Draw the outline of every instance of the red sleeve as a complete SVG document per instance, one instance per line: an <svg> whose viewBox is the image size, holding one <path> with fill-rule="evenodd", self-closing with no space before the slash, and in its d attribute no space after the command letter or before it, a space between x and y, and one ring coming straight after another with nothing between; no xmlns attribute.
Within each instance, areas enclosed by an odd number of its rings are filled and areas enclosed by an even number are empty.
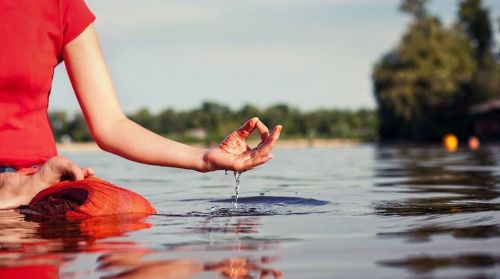
<svg viewBox="0 0 500 279"><path fill-rule="evenodd" d="M62 0L61 18L62 20L62 45L63 47L74 39L88 27L95 19L94 15L83 0Z"/></svg>

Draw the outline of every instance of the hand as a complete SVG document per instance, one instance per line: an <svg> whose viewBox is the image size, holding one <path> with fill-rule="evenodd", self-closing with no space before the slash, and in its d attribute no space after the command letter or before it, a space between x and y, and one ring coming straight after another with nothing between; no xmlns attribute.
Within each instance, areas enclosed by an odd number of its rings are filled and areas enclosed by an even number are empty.
<svg viewBox="0 0 500 279"><path fill-rule="evenodd" d="M221 273L225 278L257 278L257 274L260 273L259 278L263 279L268 278L271 274L275 278L282 278L282 272L278 270L274 269L266 268L260 264L268 264L278 259L264 256L259 260L252 260L240 257L235 257L226 259L222 261L215 263L211 263L205 264L205 271L217 271Z"/></svg>
<svg viewBox="0 0 500 279"><path fill-rule="evenodd" d="M87 167L81 168L69 159L59 156L55 156L50 159L43 164L38 171L33 174L34 179L38 181L42 185L50 185L66 180L72 180L76 181L81 180L85 178L94 174L94 171L90 168Z"/></svg>
<svg viewBox="0 0 500 279"><path fill-rule="evenodd" d="M113 270L112 271L123 269L121 272L106 276L100 277L104 279L147 278L172 279L190 278L195 274L203 271L203 264L197 261L189 259L173 260L147 260L142 258L154 252L152 251L131 251L129 252L110 253L100 256L97 261L99 265L98 269L101 271Z"/></svg>
<svg viewBox="0 0 500 279"><path fill-rule="evenodd" d="M86 177L93 175L93 170L89 168L80 168L72 161L63 157L57 156L50 159L41 166L40 169L26 169L13 173L4 173L0 174L0 208L6 208L13 207L29 203L36 194L55 183L65 180L80 180Z"/></svg>
<svg viewBox="0 0 500 279"><path fill-rule="evenodd" d="M271 153L273 146L279 137L282 130L282 125L277 125L270 134L267 127L256 117L249 120L241 127L228 136L216 147L205 152L203 156L203 160L205 168L204 171L225 170L230 170L238 172L243 172L253 168L266 162L273 157ZM255 129L259 130L261 141L254 149L249 147L245 140Z"/></svg>

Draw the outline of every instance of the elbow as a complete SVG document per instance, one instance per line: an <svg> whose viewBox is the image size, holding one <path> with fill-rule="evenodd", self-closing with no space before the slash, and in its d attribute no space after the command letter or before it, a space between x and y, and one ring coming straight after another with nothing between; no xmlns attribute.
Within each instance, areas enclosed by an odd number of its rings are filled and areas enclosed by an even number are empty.
<svg viewBox="0 0 500 279"><path fill-rule="evenodd" d="M97 126L91 125L90 130L93 138L96 143L99 147L101 149L107 152L116 153L116 150L119 145L121 140L118 135L120 134L116 131L120 129L123 122L121 120L119 121L105 123L101 123Z"/></svg>
<svg viewBox="0 0 500 279"><path fill-rule="evenodd" d="M111 148L110 145L103 140L100 139L96 137L94 139L98 147L102 150L107 152L111 152Z"/></svg>
<svg viewBox="0 0 500 279"><path fill-rule="evenodd" d="M108 129L104 129L100 128L102 129L91 129L91 133L93 138L95 142L101 150L108 152L112 152L112 141L110 133L106 131Z"/></svg>
<svg viewBox="0 0 500 279"><path fill-rule="evenodd" d="M110 152L110 146L108 142L101 136L98 134L96 134L92 133L93 137L94 140L97 145L101 150L105 151Z"/></svg>

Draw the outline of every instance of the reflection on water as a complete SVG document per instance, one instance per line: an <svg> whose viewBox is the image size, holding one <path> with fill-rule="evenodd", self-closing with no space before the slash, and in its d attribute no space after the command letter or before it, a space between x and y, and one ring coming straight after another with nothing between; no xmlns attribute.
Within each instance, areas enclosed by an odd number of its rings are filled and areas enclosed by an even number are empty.
<svg viewBox="0 0 500 279"><path fill-rule="evenodd" d="M0 278L25 277L35 273L37 278L57 278L59 273L59 266L73 259L73 253L117 249L136 249L134 242L125 242L115 243L111 241L98 242L97 240L115 236L119 236L127 232L149 228L150 224L143 222L144 216L121 216L97 217L76 221L72 221L61 219L33 220L14 210L0 210L0 243L1 247L0 260Z"/></svg>
<svg viewBox="0 0 500 279"><path fill-rule="evenodd" d="M423 242L430 241L430 236L434 235L445 234L451 235L455 238L460 239L480 239L494 237L500 237L500 226L496 225L483 225L479 226L457 227L434 226L423 226L403 232L398 232L380 233L377 235L388 237L404 237L411 241L419 242Z"/></svg>
<svg viewBox="0 0 500 279"><path fill-rule="evenodd" d="M191 278L195 273L206 272L214 272L219 274L226 278L281 278L281 272L277 270L263 267L275 261L273 258L263 257L259 259L234 258L230 258L217 262L203 263L193 260L186 259L180 260L148 260L143 258L150 253L125 252L127 253L111 253L103 255L98 259L99 265L98 269L103 270L110 270L118 268L123 268L126 270L113 275L105 276L101 278Z"/></svg>
<svg viewBox="0 0 500 279"><path fill-rule="evenodd" d="M243 218L237 218L235 223L220 222L214 221L210 218L203 219L195 226L186 228L188 234L194 233L206 235L210 242L192 243L178 243L174 245L165 245L165 249L153 251L112 252L102 255L98 260L99 270L113 270L117 268L123 271L103 278L188 278L195 274L203 272L218 274L224 278L281 278L281 271L267 266L280 260L278 256L263 255L255 257L249 256L232 257L219 259L212 258L205 261L186 258L182 259L161 259L167 255L165 252L172 253L215 252L220 251L245 252L252 251L263 252L268 255L279 248L279 240L252 240L246 241L244 235L257 234L260 220L256 217ZM228 234L234 238L232 242L225 242L219 243L213 239L213 234Z"/></svg>
<svg viewBox="0 0 500 279"><path fill-rule="evenodd" d="M466 254L464 255L459 255L452 257L443 256L441 257L433 257L427 256L413 257L402 260L382 261L380 264L391 267L402 267L411 269L411 270L419 273L432 271L439 268L461 267L472 268L486 268L493 267L496 265L500 265L500 256L496 256L487 254ZM476 278L489 278L487 277L477 276Z"/></svg>
<svg viewBox="0 0 500 279"><path fill-rule="evenodd" d="M13 210L0 210L0 278L24 278L28 276L38 278L81 277L75 273L64 273L60 271L61 266L75 261L75 253L99 253L96 270L104 274L99 278L189 278L195 274L203 272L217 273L226 278L281 278L281 272L265 266L280 259L277 257L264 255L258 258L246 257L234 257L202 261L190 258L172 259L162 259L165 252L221 250L246 251L271 251L276 249L279 244L276 240L268 241L243 241L239 239L240 235L257 233L259 223L257 217L238 219L236 223L217 223L208 218L203 219L198 226L187 227L188 232L206 235L210 240L209 244L199 245L193 243L166 245L164 249L155 249L145 248L133 241L114 241L109 238L122 236L127 233L150 228L150 224L144 221L145 216L126 215L97 217L81 220L51 219L39 219L33 220L33 216L25 215ZM235 236L234 244L219 245L212 240L212 233L230 234Z"/></svg>
<svg viewBox="0 0 500 279"><path fill-rule="evenodd" d="M431 242L435 237L450 236L456 239L480 240L500 237L500 217L497 213L500 209L500 192L499 185L500 179L499 154L496 147L485 148L476 152L464 150L455 154L450 154L434 148L378 148L376 175L379 181L375 186L386 191L402 194L403 198L374 202L375 214L382 216L425 217L426 221L421 223L415 222L408 225L409 229L402 231L380 232L376 235L385 238L403 238L410 242ZM428 272L439 269L450 268L490 268L500 264L500 254L479 253L463 253L444 255L445 251L438 256L422 255L409 255L404 258L378 261L380 265L391 267L401 267L417 272Z"/></svg>

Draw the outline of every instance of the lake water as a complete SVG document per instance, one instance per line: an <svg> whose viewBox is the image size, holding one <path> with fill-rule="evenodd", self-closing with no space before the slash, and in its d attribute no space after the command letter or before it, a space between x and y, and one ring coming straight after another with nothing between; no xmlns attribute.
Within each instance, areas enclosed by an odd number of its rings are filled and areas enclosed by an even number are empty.
<svg viewBox="0 0 500 279"><path fill-rule="evenodd" d="M188 171L139 165L102 152L64 154L80 164L95 167L98 176L142 194L153 203L159 214L144 219L132 217L100 218L76 222L55 221L40 223L26 220L18 211L0 210L0 272L24 272L49 277L54 274L64 278L277 278L382 278L498 278L500 274L500 147L488 146L474 152L463 149L455 153L447 153L438 146L422 146L416 147L363 145L354 147L325 148L277 149L273 160L260 168L242 174L238 209L233 206L234 180L232 173L226 176L223 171L205 174Z"/></svg>

